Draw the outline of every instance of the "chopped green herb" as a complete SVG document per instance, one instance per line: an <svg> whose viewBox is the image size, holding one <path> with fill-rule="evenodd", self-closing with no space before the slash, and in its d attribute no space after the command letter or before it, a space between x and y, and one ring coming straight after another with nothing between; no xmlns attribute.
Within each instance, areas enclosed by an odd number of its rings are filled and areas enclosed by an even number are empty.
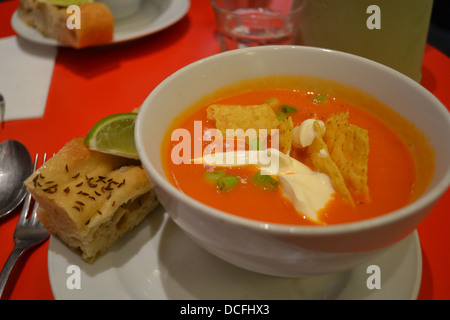
<svg viewBox="0 0 450 320"><path fill-rule="evenodd" d="M318 94L320 95L315 95L312 99L313 102L318 104L325 103L328 101L328 97L326 96L322 95Z"/></svg>
<svg viewBox="0 0 450 320"><path fill-rule="evenodd" d="M297 112L297 109L294 107L292 107L288 105L281 105L280 108L281 112L283 112L285 114L289 114Z"/></svg>
<svg viewBox="0 0 450 320"><path fill-rule="evenodd" d="M225 171L221 170L217 171L211 172L206 172L204 176L208 181L215 182L220 178L225 176Z"/></svg>
<svg viewBox="0 0 450 320"><path fill-rule="evenodd" d="M284 113L280 111L278 112L276 112L276 113L278 120L283 121L287 119L287 115Z"/></svg>
<svg viewBox="0 0 450 320"><path fill-rule="evenodd" d="M249 141L249 146L250 150L263 150L264 148L263 144L258 137Z"/></svg>
<svg viewBox="0 0 450 320"><path fill-rule="evenodd" d="M252 180L255 184L267 190L275 190L278 186L278 180L273 177L273 176L265 174L261 174L261 170L259 170L254 176L253 174Z"/></svg>
<svg viewBox="0 0 450 320"><path fill-rule="evenodd" d="M217 188L221 191L228 191L238 184L240 181L239 177L233 176L224 176L226 177L221 177L217 179Z"/></svg>

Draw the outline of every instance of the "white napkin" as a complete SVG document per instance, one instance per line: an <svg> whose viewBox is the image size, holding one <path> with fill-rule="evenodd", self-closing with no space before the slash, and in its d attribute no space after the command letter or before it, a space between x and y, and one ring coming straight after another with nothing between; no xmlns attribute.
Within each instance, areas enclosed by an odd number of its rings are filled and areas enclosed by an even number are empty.
<svg viewBox="0 0 450 320"><path fill-rule="evenodd" d="M49 89L52 77L55 60L57 52L57 48L33 43L15 36L0 39L0 91L5 101L5 121L10 120L34 118L42 117L44 113Z"/></svg>

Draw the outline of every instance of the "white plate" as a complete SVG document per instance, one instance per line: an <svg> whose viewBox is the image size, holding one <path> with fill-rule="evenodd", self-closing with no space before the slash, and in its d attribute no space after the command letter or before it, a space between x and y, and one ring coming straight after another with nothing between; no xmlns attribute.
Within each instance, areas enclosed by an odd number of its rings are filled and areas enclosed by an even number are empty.
<svg viewBox="0 0 450 320"><path fill-rule="evenodd" d="M133 16L115 21L113 41L111 43L117 43L131 40L152 34L162 30L172 25L181 19L189 11L190 4L190 0L143 0L140 11ZM11 21L11 25L18 35L28 40L47 45L60 46L65 46L58 41L44 36L34 28L29 26L20 19L16 10L13 15Z"/></svg>
<svg viewBox="0 0 450 320"><path fill-rule="evenodd" d="M422 258L418 235L416 231L372 261L353 270L334 275L293 279L272 277L249 272L233 266L211 255L192 242L172 221L162 209L157 209L135 229L127 234L114 245L107 253L92 264L82 261L80 257L69 249L58 239L54 237L50 238L48 257L49 275L54 297L58 299L160 299L207 300L222 299L226 300L255 299L397 299L416 299L420 288L422 268ZM367 279L373 275L367 271L370 265L378 265L381 284L381 289L368 289ZM68 288L67 283L74 284L79 280L80 288ZM79 266L79 273L72 271L69 266Z"/></svg>

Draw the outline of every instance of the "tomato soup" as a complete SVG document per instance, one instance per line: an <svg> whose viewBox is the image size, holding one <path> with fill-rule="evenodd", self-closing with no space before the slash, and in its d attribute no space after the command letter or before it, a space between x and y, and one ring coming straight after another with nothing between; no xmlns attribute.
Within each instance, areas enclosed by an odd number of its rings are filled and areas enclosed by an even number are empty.
<svg viewBox="0 0 450 320"><path fill-rule="evenodd" d="M319 213L320 219L324 224L335 224L351 222L372 218L400 208L412 201L414 197L417 181L416 161L408 144L398 131L376 115L352 101L333 95L322 92L292 88L253 88L225 95L192 108L175 120L172 127L166 132L163 154L163 161L167 175L172 184L189 196L212 207L246 218L267 222L297 225L312 225L317 224L295 209L293 205L283 194L281 187L270 190L256 186L252 181L252 177L258 170L257 166L223 167L219 170L227 176L239 177L240 182L229 191L220 190L204 175L219 169L204 164L184 163L175 164L171 156L173 149L179 146L179 140L171 142L171 135L174 128L182 128L191 135L192 141L190 158L194 156L194 144L201 144L202 149L212 142L199 139L198 132L200 129L202 134L215 126L215 122L207 118L206 108L212 104L235 105L261 105L272 99L277 99L279 104L289 106L297 110L291 115L294 127L300 125L304 120L312 118L325 120L331 115L338 112L349 112L349 122L368 131L369 139L368 176L367 180L370 194L370 201L356 197L353 206L335 195ZM303 149L293 147L290 152L290 156L298 160L314 170Z"/></svg>

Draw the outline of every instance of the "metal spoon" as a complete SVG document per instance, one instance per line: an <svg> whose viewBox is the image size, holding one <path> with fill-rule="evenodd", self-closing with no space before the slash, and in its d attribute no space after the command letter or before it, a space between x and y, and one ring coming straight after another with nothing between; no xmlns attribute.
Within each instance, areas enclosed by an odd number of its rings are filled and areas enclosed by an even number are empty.
<svg viewBox="0 0 450 320"><path fill-rule="evenodd" d="M6 140L0 144L0 219L11 213L23 200L26 195L27 191L24 185L24 181L33 173L33 166L31 156L26 147L20 142L13 140Z"/></svg>

